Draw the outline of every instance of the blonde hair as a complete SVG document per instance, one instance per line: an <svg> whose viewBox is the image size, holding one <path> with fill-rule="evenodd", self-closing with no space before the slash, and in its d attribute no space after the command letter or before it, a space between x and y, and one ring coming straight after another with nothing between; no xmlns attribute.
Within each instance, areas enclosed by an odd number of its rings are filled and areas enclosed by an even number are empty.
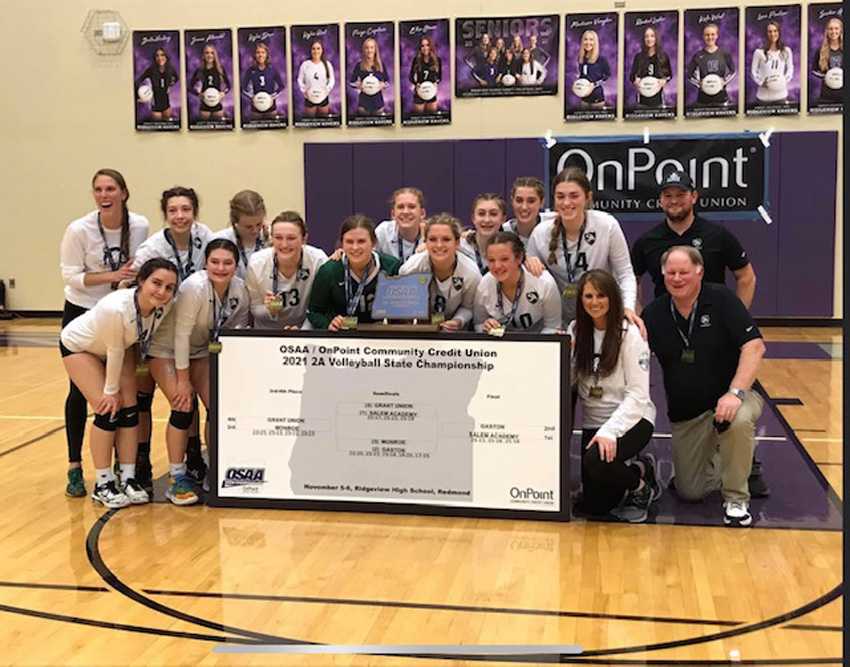
<svg viewBox="0 0 850 667"><path fill-rule="evenodd" d="M402 194L410 194L416 197L420 207L425 208L425 200L424 193L419 188L408 186L407 186L396 189L391 195L388 202L391 208L394 208L397 197Z"/></svg>
<svg viewBox="0 0 850 667"><path fill-rule="evenodd" d="M375 49L374 58L372 62L375 71L382 72L384 71L383 65L381 59L377 41L372 37L368 37L361 43L361 67L365 57L365 50L366 44L370 42L374 43Z"/></svg>
<svg viewBox="0 0 850 667"><path fill-rule="evenodd" d="M587 62L594 63L598 60L600 47L599 44L599 38L597 32L592 30L586 30L582 35L581 40L583 43L585 36L591 35L594 39L594 47L590 55L587 59ZM582 65L585 61L585 51L583 47L579 47L578 63Z"/></svg>
<svg viewBox="0 0 850 667"><path fill-rule="evenodd" d="M821 72L826 72L829 64L829 52L830 50L829 41L825 34L824 39L819 51L818 66ZM833 21L838 22L841 28L841 32L839 36L839 50L843 50L843 21L837 17L832 17L827 22L825 26L825 32Z"/></svg>
<svg viewBox="0 0 850 667"><path fill-rule="evenodd" d="M440 225L449 226L456 241L459 241L461 237L462 226L460 221L455 217L449 213L442 212L431 217L426 221L425 228L425 237L426 239L432 227Z"/></svg>
<svg viewBox="0 0 850 667"><path fill-rule="evenodd" d="M266 215L266 210L264 200L260 194L252 190L242 190L234 195L229 203L230 211L229 217L231 225L236 225L242 216Z"/></svg>

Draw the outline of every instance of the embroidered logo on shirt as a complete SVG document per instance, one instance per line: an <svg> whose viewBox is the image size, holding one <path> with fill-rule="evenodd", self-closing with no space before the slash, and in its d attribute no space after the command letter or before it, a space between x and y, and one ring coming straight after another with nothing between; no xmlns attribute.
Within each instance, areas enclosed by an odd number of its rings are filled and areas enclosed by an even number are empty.
<svg viewBox="0 0 850 667"><path fill-rule="evenodd" d="M231 310L234 310L239 304L239 298L237 297L230 297L229 300L229 306Z"/></svg>
<svg viewBox="0 0 850 667"><path fill-rule="evenodd" d="M639 355L638 362L639 366L643 371L648 372L649 368L650 360L650 356L648 352L644 352Z"/></svg>
<svg viewBox="0 0 850 667"><path fill-rule="evenodd" d="M703 243L702 239L700 238L694 238L692 241L693 248L694 247L698 249L702 247Z"/></svg>
<svg viewBox="0 0 850 667"><path fill-rule="evenodd" d="M464 284L464 280L462 276L452 276L452 282L453 288L457 290L461 290Z"/></svg>
<svg viewBox="0 0 850 667"><path fill-rule="evenodd" d="M306 280L309 278L310 274L310 269L308 268L302 268L298 271L297 276L297 280Z"/></svg>
<svg viewBox="0 0 850 667"><path fill-rule="evenodd" d="M585 241L589 245L593 245L596 240L596 232L592 231L587 231L589 232L585 232L583 237Z"/></svg>
<svg viewBox="0 0 850 667"><path fill-rule="evenodd" d="M700 327L703 328L709 327L711 325L710 316L709 314L703 314L700 318Z"/></svg>
<svg viewBox="0 0 850 667"><path fill-rule="evenodd" d="M532 291L526 293L526 298L530 304L536 304L539 300L539 295L537 291L532 290Z"/></svg>

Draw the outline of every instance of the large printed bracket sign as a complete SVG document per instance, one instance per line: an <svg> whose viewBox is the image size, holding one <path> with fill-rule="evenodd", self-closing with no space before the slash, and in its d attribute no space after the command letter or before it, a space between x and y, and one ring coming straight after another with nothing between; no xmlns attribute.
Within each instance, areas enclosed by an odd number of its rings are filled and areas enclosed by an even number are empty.
<svg viewBox="0 0 850 667"><path fill-rule="evenodd" d="M769 149L758 135L753 133L734 134L666 135L598 137L559 137L544 151L547 192L551 193L551 184L562 169L574 165L585 171L593 187L593 208L610 213L621 220L659 219L658 185L666 174L673 170L684 169L690 174L699 192L698 210L705 218L736 219L760 219L759 209L768 210L768 165Z"/></svg>
<svg viewBox="0 0 850 667"><path fill-rule="evenodd" d="M295 331L291 332L225 331L221 335L222 351L211 358L211 490L207 502L214 506L430 514L569 521L568 454L570 423L569 339L565 336L507 335L501 339L475 334Z"/></svg>

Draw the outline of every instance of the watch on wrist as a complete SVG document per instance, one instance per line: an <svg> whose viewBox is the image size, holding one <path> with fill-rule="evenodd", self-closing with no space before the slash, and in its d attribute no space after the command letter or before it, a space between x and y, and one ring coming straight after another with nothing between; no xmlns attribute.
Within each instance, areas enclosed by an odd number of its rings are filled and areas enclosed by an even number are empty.
<svg viewBox="0 0 850 667"><path fill-rule="evenodd" d="M747 393L744 390L732 387L728 391L728 392L743 402Z"/></svg>

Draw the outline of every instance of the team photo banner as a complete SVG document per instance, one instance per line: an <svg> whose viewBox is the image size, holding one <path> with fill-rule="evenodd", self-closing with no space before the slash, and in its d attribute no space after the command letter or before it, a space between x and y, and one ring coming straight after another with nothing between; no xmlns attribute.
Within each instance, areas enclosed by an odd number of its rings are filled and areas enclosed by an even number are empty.
<svg viewBox="0 0 850 667"><path fill-rule="evenodd" d="M188 124L190 130L230 130L234 129L233 58L232 31L228 29L185 30L184 36L185 40Z"/></svg>
<svg viewBox="0 0 850 667"><path fill-rule="evenodd" d="M614 12L605 13L569 14L565 17L565 71L564 114L565 120L612 120L616 117L618 82L618 14Z"/></svg>
<svg viewBox="0 0 850 667"><path fill-rule="evenodd" d="M277 129L286 128L288 123L288 114L286 77L286 35L284 26L270 27L240 28L237 33L240 79L240 106L241 128L246 129Z"/></svg>
<svg viewBox="0 0 850 667"><path fill-rule="evenodd" d="M668 173L675 170L685 170L690 174L699 192L698 206L701 214L755 213L761 206L767 208L766 172L767 160L765 147L757 135L720 135L680 135L652 137L651 143L645 144L642 137L593 137L560 138L547 150L546 173L550 183L561 170L569 166L577 166L586 172L592 186L594 208L614 214L618 218L637 216L644 218L661 215L658 202L658 185Z"/></svg>
<svg viewBox="0 0 850 667"><path fill-rule="evenodd" d="M843 6L839 3L813 4L808 6L808 47L809 51L808 98L808 111L812 114L843 114Z"/></svg>
<svg viewBox="0 0 850 667"><path fill-rule="evenodd" d="M745 90L745 111L747 115L783 115L800 113L801 24L801 5L774 6L747 7L745 24L746 36L745 47L747 76Z"/></svg>
<svg viewBox="0 0 850 667"><path fill-rule="evenodd" d="M683 88L685 92L685 118L700 118L734 116L738 114L738 99L739 81L741 77L738 61L739 45L739 9L732 7L725 8L685 10L684 18L685 67L683 73Z"/></svg>
<svg viewBox="0 0 850 667"><path fill-rule="evenodd" d="M345 23L345 70L347 75L346 124L351 127L364 127L393 125L395 121L394 66L395 44L394 23L390 21L379 22Z"/></svg>
<svg viewBox="0 0 850 667"><path fill-rule="evenodd" d="M344 83L340 76L339 26L335 24L292 25L290 32L291 46L291 69L293 78L292 109L294 127L340 127L342 102L340 90Z"/></svg>
<svg viewBox="0 0 850 667"><path fill-rule="evenodd" d="M133 65L135 125L136 130L149 131L170 131L179 130L181 126L181 112L179 74L179 59L180 43L179 32L174 30L163 30L159 31L133 31Z"/></svg>
<svg viewBox="0 0 850 667"><path fill-rule="evenodd" d="M569 520L567 444L569 440L569 342L565 336L510 336L500 340L481 335L387 334L298 332L287 336L232 331L222 335L212 382L215 438L212 472L215 486L213 505L460 514L472 516L490 515ZM534 377L535 392L527 391L527 378Z"/></svg>
<svg viewBox="0 0 850 667"><path fill-rule="evenodd" d="M539 15L535 16L476 18L456 18L455 25L456 94L459 98L547 95L558 94L559 15Z"/></svg>
<svg viewBox="0 0 850 667"><path fill-rule="evenodd" d="M448 18L432 20L404 21L399 23L399 44L401 116L403 126L450 124L451 120L451 68Z"/></svg>
<svg viewBox="0 0 850 667"><path fill-rule="evenodd" d="M624 70L628 69L623 78L624 118L642 120L667 119L676 117L677 99L676 83L679 19L678 10L651 12L626 12L624 19Z"/></svg>

